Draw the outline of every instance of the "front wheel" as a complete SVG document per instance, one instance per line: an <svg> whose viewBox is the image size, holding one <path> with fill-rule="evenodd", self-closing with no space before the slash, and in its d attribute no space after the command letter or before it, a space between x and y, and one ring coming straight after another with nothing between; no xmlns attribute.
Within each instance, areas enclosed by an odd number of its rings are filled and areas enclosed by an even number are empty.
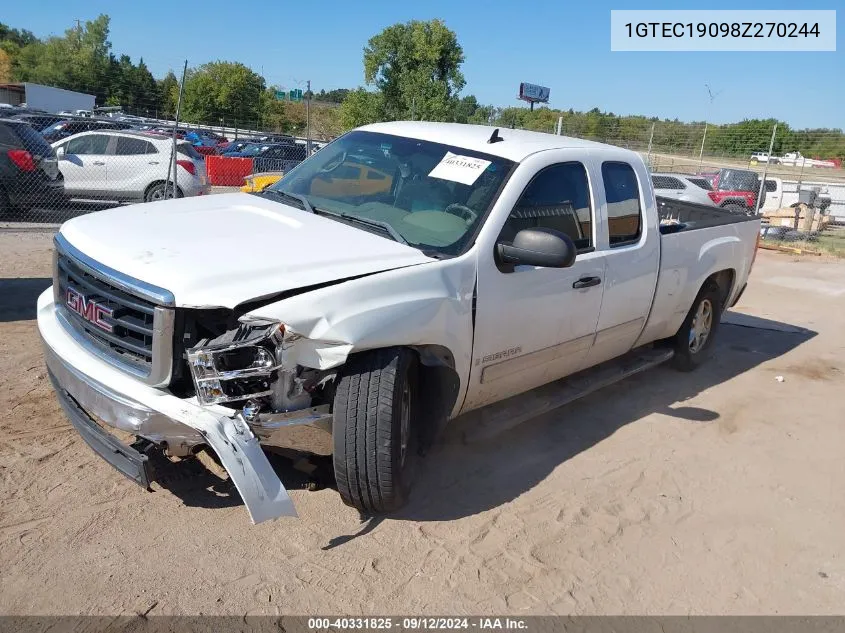
<svg viewBox="0 0 845 633"><path fill-rule="evenodd" d="M416 357L411 350L395 347L358 354L350 358L338 380L333 406L333 461L337 487L344 502L364 512L387 512L397 509L405 503L410 487L410 465L416 444L417 374Z"/></svg>
<svg viewBox="0 0 845 633"><path fill-rule="evenodd" d="M719 326L722 312L720 287L714 282L710 281L706 283L697 296L686 318L672 341L675 352L672 362L675 367L682 371L691 371L701 365L708 357Z"/></svg>

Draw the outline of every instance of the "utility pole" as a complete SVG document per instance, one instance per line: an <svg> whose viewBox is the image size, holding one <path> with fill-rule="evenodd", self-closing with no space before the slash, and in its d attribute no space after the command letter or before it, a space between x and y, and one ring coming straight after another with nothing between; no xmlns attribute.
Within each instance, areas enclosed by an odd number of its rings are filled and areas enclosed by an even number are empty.
<svg viewBox="0 0 845 633"><path fill-rule="evenodd" d="M708 127L708 120L712 111L713 102L715 99L722 91L720 91L714 94L708 84L704 84L708 92L709 100L709 104L706 117L705 118L705 127L700 150L698 170L699 172L702 166L703 154Z"/></svg>
<svg viewBox="0 0 845 633"><path fill-rule="evenodd" d="M306 156L311 156L311 129L310 110L311 88L311 81L307 79L306 87L307 85L306 98Z"/></svg>
<svg viewBox="0 0 845 633"><path fill-rule="evenodd" d="M760 187L755 205L755 214L759 214L759 210L762 204L762 200L765 189L765 181L769 162L767 161L764 168L760 184ZM777 127L777 123L775 123L773 129L768 154L770 159L771 159Z"/></svg>
<svg viewBox="0 0 845 633"><path fill-rule="evenodd" d="M650 170L652 169L651 160L651 155L655 126L655 122L653 122L651 128L650 138L649 140L647 154L647 165Z"/></svg>
<svg viewBox="0 0 845 633"><path fill-rule="evenodd" d="M172 143L171 160L169 161L167 179L165 182L164 193L163 199L167 200L167 194L171 173L173 176L173 197L177 198L177 166L176 137L181 109L188 61L185 60L179 94L172 136Z"/></svg>

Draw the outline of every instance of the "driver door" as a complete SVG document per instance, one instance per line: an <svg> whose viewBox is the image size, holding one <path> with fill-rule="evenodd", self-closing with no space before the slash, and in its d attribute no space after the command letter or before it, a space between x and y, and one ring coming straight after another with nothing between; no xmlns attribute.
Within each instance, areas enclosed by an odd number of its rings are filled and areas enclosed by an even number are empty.
<svg viewBox="0 0 845 633"><path fill-rule="evenodd" d="M558 150L528 160L535 165L533 175L503 222L495 240L488 241L479 252L474 346L471 372L463 412L537 387L579 370L593 342L600 312L605 271L604 254L594 249L597 227L595 198L592 194L587 166L582 161L584 154ZM518 231L533 227L551 228L569 235L579 249L575 262L570 268L546 268L530 266L516 266L509 269L496 261L494 241L511 241ZM529 167L527 160L520 169Z"/></svg>

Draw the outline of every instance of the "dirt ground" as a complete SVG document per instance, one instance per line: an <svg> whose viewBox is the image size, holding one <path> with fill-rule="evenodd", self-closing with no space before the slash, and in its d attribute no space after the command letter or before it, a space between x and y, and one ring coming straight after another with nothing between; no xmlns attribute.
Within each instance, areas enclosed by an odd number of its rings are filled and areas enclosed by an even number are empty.
<svg viewBox="0 0 845 633"><path fill-rule="evenodd" d="M50 284L50 234L1 232L0 243L0 614L454 614L841 614L845 592L845 424L845 263L760 252L748 291L719 334L716 357L702 369L687 375L660 367L483 442L461 445L459 423L425 459L410 505L395 517L364 521L329 488L310 493L288 460L274 460L301 516L252 527L237 494L210 476L188 467L149 493L129 482L88 449L62 416L46 378L34 319L36 295Z"/></svg>

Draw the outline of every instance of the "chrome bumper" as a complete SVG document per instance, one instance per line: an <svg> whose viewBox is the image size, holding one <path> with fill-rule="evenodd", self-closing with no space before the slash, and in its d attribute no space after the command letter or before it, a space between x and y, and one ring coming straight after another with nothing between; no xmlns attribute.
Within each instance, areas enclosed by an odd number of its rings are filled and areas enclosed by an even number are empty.
<svg viewBox="0 0 845 633"><path fill-rule="evenodd" d="M175 454L186 453L190 447L205 443L203 436L196 430L120 394L82 374L62 361L48 346L44 344L44 351L47 368L57 384L69 394L83 410L109 426L146 439L157 444L166 444ZM327 456L332 454L333 449L331 416L328 405L324 405L281 414L263 414L252 420L248 420L247 424L262 445Z"/></svg>

